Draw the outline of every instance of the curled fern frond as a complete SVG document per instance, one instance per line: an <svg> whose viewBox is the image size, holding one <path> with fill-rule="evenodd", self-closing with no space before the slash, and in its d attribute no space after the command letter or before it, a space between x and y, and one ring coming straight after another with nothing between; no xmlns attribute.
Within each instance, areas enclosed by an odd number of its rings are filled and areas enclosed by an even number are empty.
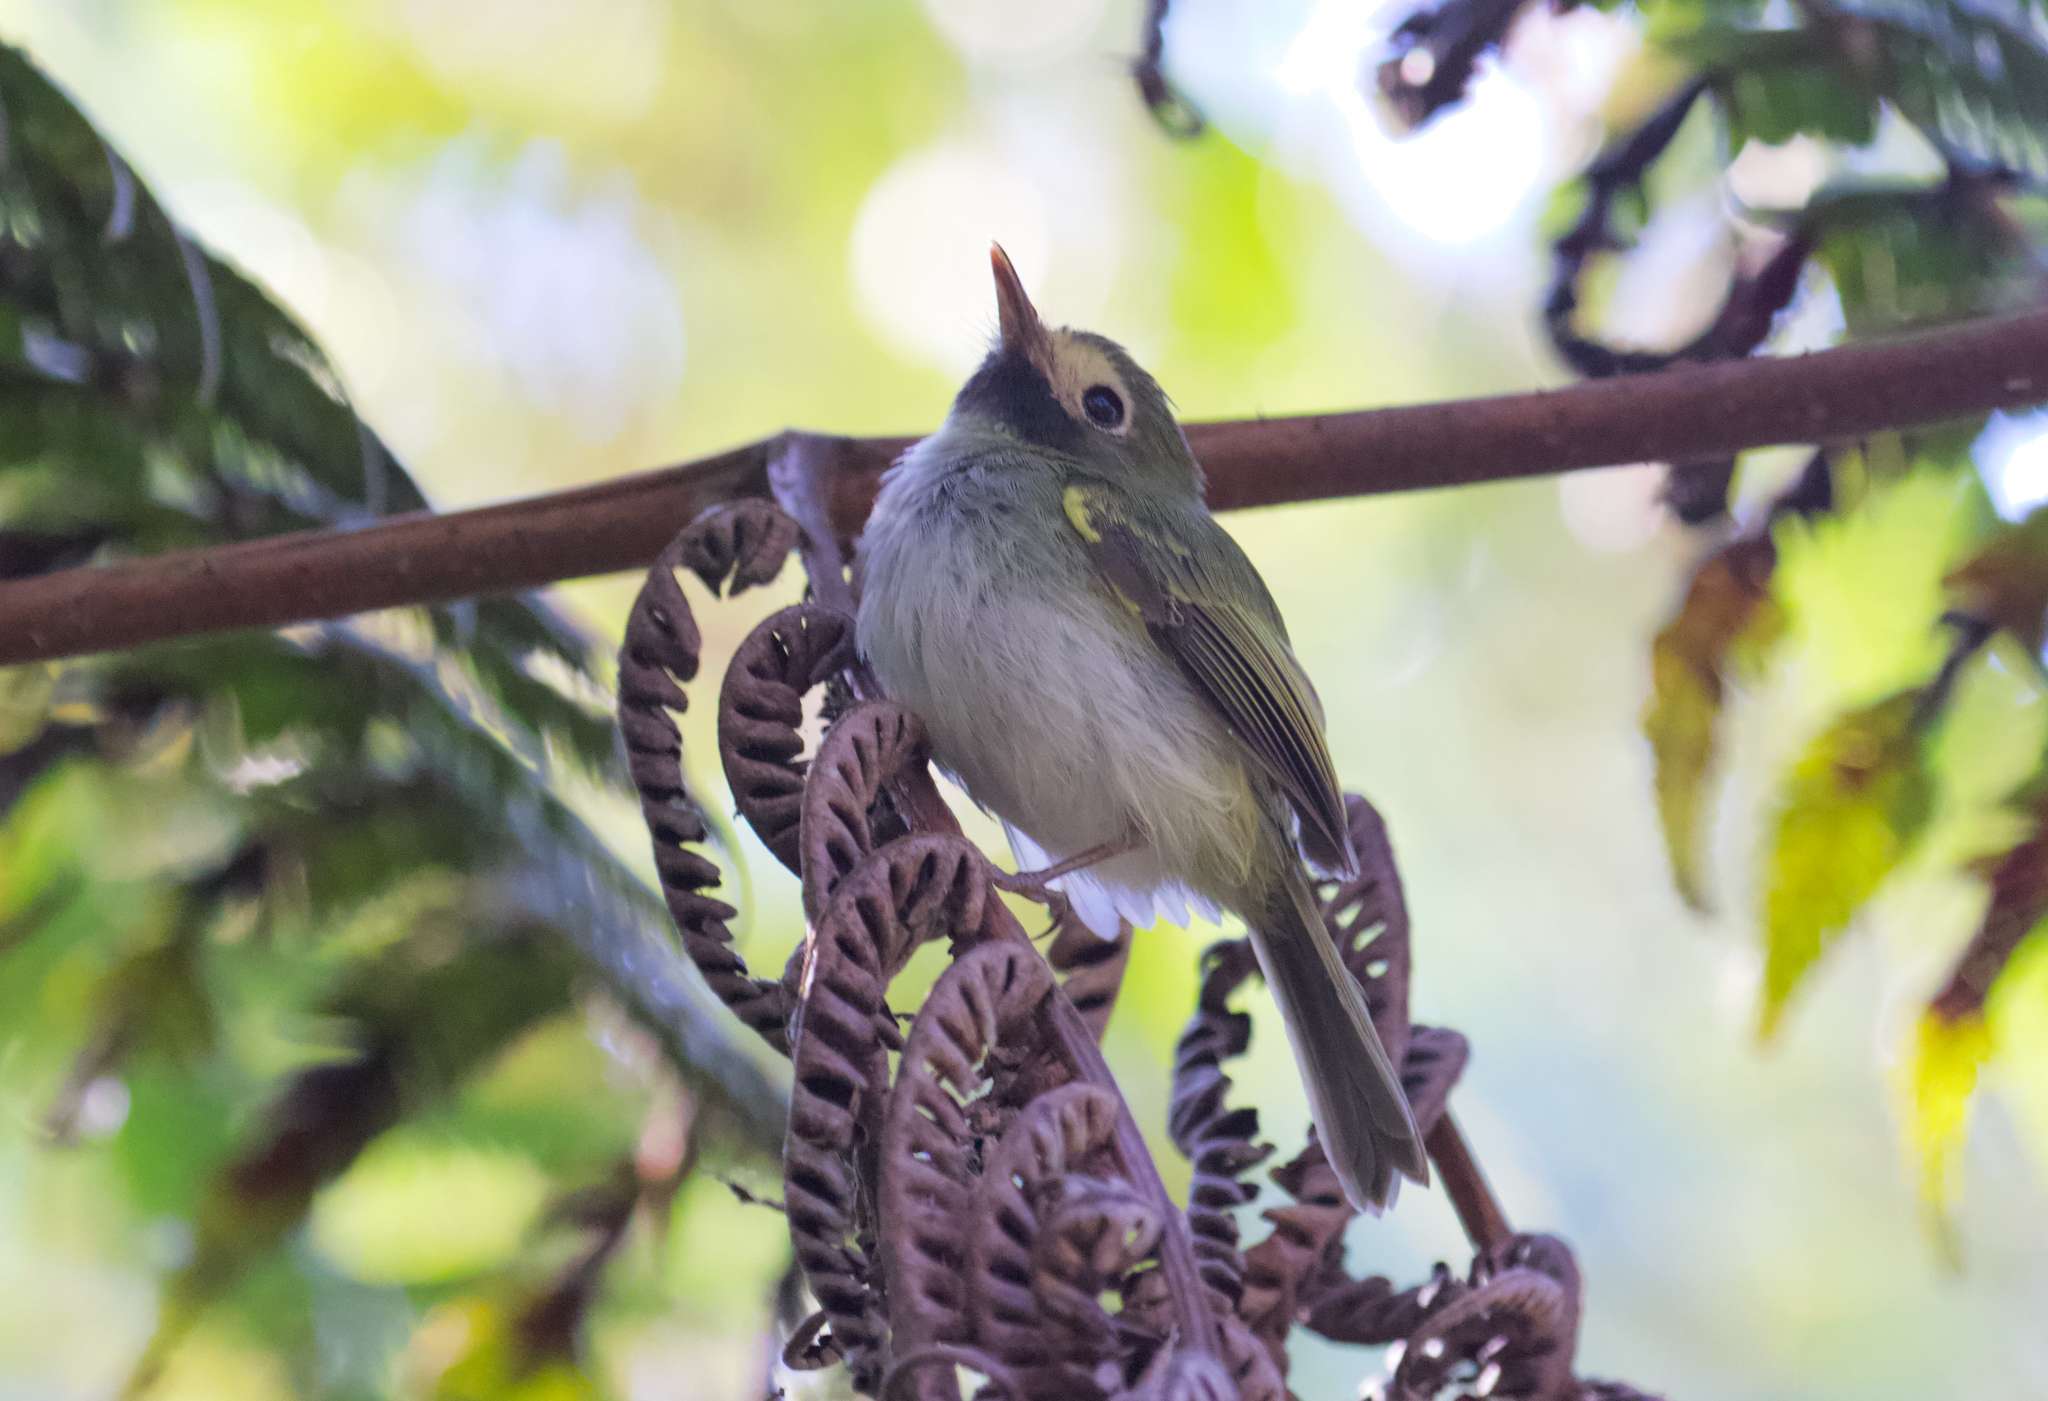
<svg viewBox="0 0 2048 1401"><path fill-rule="evenodd" d="M1243 1290L1244 1261L1238 1250L1239 1232L1234 1210L1255 1198L1258 1189L1243 1176L1272 1153L1272 1146L1258 1141L1259 1119L1255 1108L1228 1106L1231 1082L1221 1065L1248 1049L1251 1027L1249 1015L1229 1009L1228 998L1258 970L1249 940L1239 939L1215 945L1205 952L1197 1010L1177 1044L1168 1125L1176 1146L1194 1166L1187 1210L1204 1281L1225 1308L1235 1308Z"/></svg>
<svg viewBox="0 0 2048 1401"><path fill-rule="evenodd" d="M971 1255L973 1179L984 1140L997 1129L989 1117L1002 1103L1003 1070L1046 1046L1046 1027L1038 1014L1054 985L1050 970L1028 945L1004 940L982 944L959 956L934 987L906 1038L884 1132L880 1190L890 1214L887 1253L893 1297L924 1299L935 1306L906 1327L910 1340L936 1334L934 1341L962 1342L974 1332L971 1279L960 1293L942 1282L942 1271L964 1272Z"/></svg>
<svg viewBox="0 0 2048 1401"><path fill-rule="evenodd" d="M1402 1083L1420 1132L1426 1137L1445 1112L1449 1094L1462 1072L1469 1055L1469 1046L1464 1035L1447 1028L1416 1026L1412 1030L1401 1064Z"/></svg>
<svg viewBox="0 0 2048 1401"><path fill-rule="evenodd" d="M1298 1156L1273 1171L1272 1177L1293 1200L1263 1213L1273 1230L1245 1253L1244 1287L1237 1311L1280 1366L1286 1366L1285 1341L1305 1306L1304 1294L1326 1274L1336 1270L1344 1230L1356 1214L1314 1136Z"/></svg>
<svg viewBox="0 0 2048 1401"><path fill-rule="evenodd" d="M707 893L721 882L718 865L701 849L709 836L706 823L684 781L681 734L673 715L688 709L686 687L698 670L702 638L675 571L705 552L704 539L730 530L729 517L713 512L687 527L659 556L631 609L619 661L618 719L632 779L651 838L660 887L685 949L713 991L747 1026L787 1055L789 1002L780 982L753 977L735 948L729 924L737 909Z"/></svg>
<svg viewBox="0 0 2048 1401"><path fill-rule="evenodd" d="M1112 1354L1113 1328L1095 1298L1110 1280L1134 1268L1156 1241L1160 1224L1126 1194L1115 1204L1137 1247L1130 1257L1084 1270L1094 1257L1081 1237L1080 1222L1068 1216L1055 1237L1046 1216L1075 1209L1078 1195L1068 1187L1068 1174L1105 1167L1114 1135L1116 1107L1112 1099L1094 1086L1075 1083L1045 1094L1021 1111L989 1154L970 1203L969 1255L964 1269L973 1333L980 1345L1011 1370L1021 1393L1091 1394L1094 1366ZM1047 1349L1052 1330L1079 1344L1071 1350ZM1105 1189L1098 1179L1089 1179L1088 1197L1099 1200Z"/></svg>
<svg viewBox="0 0 2048 1401"><path fill-rule="evenodd" d="M1472 1378L1473 1390L1492 1396L1540 1401L1573 1394L1572 1361L1579 1315L1580 1277L1570 1251L1553 1236L1516 1236L1504 1250L1481 1254L1463 1287L1438 1292L1426 1317L1410 1331L1388 1392L1393 1397L1429 1398L1461 1378Z"/></svg>
<svg viewBox="0 0 2048 1401"><path fill-rule="evenodd" d="M1325 884L1321 889L1323 916L1346 966L1360 984L1377 1031L1390 1056L1398 1063L1407 1042L1409 1023L1408 998L1411 973L1410 924L1402 884L1385 821L1374 806L1358 794L1345 795L1348 831L1359 861L1356 874L1346 880Z"/></svg>
<svg viewBox="0 0 2048 1401"><path fill-rule="evenodd" d="M1046 954L1049 965L1062 976L1062 987L1100 1041L1112 1014L1128 961L1133 931L1127 921L1120 921L1116 939L1106 940L1074 919L1064 920Z"/></svg>
<svg viewBox="0 0 2048 1401"><path fill-rule="evenodd" d="M1462 1279L1443 1266L1410 1290L1348 1273L1343 1236L1356 1217L1315 1138L1271 1175L1289 1200L1265 1212L1271 1234L1240 1254L1238 1216L1257 1194L1244 1175L1269 1155L1254 1108L1232 1106L1225 1064L1248 1049L1251 1021L1228 1004L1258 967L1246 940L1225 941L1205 953L1198 1007L1177 1046L1169 1127L1195 1168L1186 1207L1169 1198L1098 1047L1127 963L1130 928L1108 944L1070 924L1043 956L999 897L995 868L961 835L929 778L927 736L917 716L876 696L856 662L845 574L820 550L830 599L778 611L747 636L720 691L720 754L740 812L801 883L806 925L778 982L752 977L731 947L730 908L707 895L719 871L701 851L705 822L683 786L677 722L701 643L676 571L690 567L713 589L765 583L800 536L790 520L821 518L816 501L754 506L705 516L664 551L636 604L622 660L620 719L667 899L688 951L722 1000L793 1060L783 1202L800 1276L819 1306L793 1328L781 1356L795 1370L845 1364L854 1391L895 1401L961 1401L969 1373L974 1401L1286 1401L1287 1342L1298 1326L1349 1342L1402 1343L1387 1394L1416 1400L1468 1382L1475 1393L1561 1400L1583 1394L1572 1370L1580 1298L1577 1271L1561 1242L1512 1234L1445 1110L1469 1051L1458 1032L1410 1022L1411 926L1386 825L1367 801L1346 799L1358 873L1320 887L1323 915L1389 1052L1469 1234L1485 1248ZM951 960L903 1033L890 989L921 946L944 940ZM823 685L828 730L807 764L801 731L807 695ZM1597 1401L1637 1401L1609 1383L1583 1387Z"/></svg>
<svg viewBox="0 0 2048 1401"><path fill-rule="evenodd" d="M929 748L921 722L909 712L886 702L866 702L851 709L834 724L812 762L802 808L800 862L806 911L815 917L838 884L869 851L904 829L883 801L886 787L900 775L925 768Z"/></svg>
<svg viewBox="0 0 2048 1401"><path fill-rule="evenodd" d="M796 1255L857 1378L879 1369L884 1330L863 1214L862 1198L876 1189L894 1026L884 1000L888 985L920 944L931 938L970 938L980 927L989 890L982 858L958 838L922 835L901 840L867 856L840 884L806 948L793 1044L794 1081L784 1158L785 1202Z"/></svg>
<svg viewBox="0 0 2048 1401"><path fill-rule="evenodd" d="M677 564L692 571L714 594L728 586L732 595L772 582L799 543L800 533L796 522L772 503L762 498L748 498L708 509L693 522L678 553Z"/></svg>
<svg viewBox="0 0 2048 1401"><path fill-rule="evenodd" d="M718 718L719 747L725 776L739 812L769 849L792 873L800 869L799 842L806 766L801 757L806 744L801 732L805 695L845 670L853 658L853 629L846 615L810 604L800 604L777 612L756 626L736 651L721 687Z"/></svg>

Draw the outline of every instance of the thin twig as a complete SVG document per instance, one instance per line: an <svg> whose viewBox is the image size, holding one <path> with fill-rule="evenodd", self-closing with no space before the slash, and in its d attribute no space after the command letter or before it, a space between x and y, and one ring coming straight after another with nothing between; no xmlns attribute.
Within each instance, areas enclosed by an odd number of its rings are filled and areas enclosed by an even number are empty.
<svg viewBox="0 0 2048 1401"><path fill-rule="evenodd" d="M2010 895L2005 902L1998 901L1994 890L1994 902L1985 919L1957 957L1946 980L1928 1004L1930 1012L1948 1024L1981 1015L1990 990L2026 936L2036 927L2034 921L2015 914L2005 906L2018 900ZM2029 901L2024 913L2038 918L2043 901L2041 868L2048 865L2048 857L2031 844L2007 856L2005 881L2013 886L2030 879L2032 886L2023 893Z"/></svg>
<svg viewBox="0 0 2048 1401"><path fill-rule="evenodd" d="M1480 58L1501 46L1514 22L1532 0L1447 0L1421 6L1392 32L1387 55L1377 70L1381 90L1406 128L1421 127L1443 109L1464 99Z"/></svg>
<svg viewBox="0 0 2048 1401"><path fill-rule="evenodd" d="M1131 65L1131 73L1142 100L1166 134L1181 139L1190 139L1202 133L1206 124L1202 114L1170 84L1164 73L1164 30L1171 0L1149 0L1141 39L1140 52Z"/></svg>
<svg viewBox="0 0 2048 1401"><path fill-rule="evenodd" d="M1483 1253L1503 1245L1514 1235L1504 1213L1464 1139L1453 1116L1447 1109L1425 1137L1425 1146L1464 1229L1475 1250Z"/></svg>
<svg viewBox="0 0 2048 1401"><path fill-rule="evenodd" d="M743 1205L765 1208L779 1214L786 1214L786 1206L782 1200L757 1194L733 1177L723 1174L713 1174L715 1180L727 1188L736 1201Z"/></svg>
<svg viewBox="0 0 2048 1401"><path fill-rule="evenodd" d="M1928 424L2048 400L2048 309L1894 339L1854 344L1798 357L1744 359L1590 382L1552 391L1344 413L1192 425L1189 438L1208 471L1212 505L1227 509L1515 479L1579 468L1647 461L1693 463L1768 444L1849 442L1873 432ZM446 515L418 513L352 531L308 532L0 584L0 664L64 657L232 628L274 627L380 608L511 592L572 578L648 566L678 527L712 504L766 492L768 463L784 439L771 438L688 463L559 493ZM837 464L828 502L831 527L842 542L857 534L883 471L909 440L835 438Z"/></svg>
<svg viewBox="0 0 2048 1401"><path fill-rule="evenodd" d="M1949 650L1934 678L1922 691L1913 711L1912 726L1923 731L1943 712L1965 668L1997 633L1997 627L1991 621L1954 611L1943 618L1954 633Z"/></svg>

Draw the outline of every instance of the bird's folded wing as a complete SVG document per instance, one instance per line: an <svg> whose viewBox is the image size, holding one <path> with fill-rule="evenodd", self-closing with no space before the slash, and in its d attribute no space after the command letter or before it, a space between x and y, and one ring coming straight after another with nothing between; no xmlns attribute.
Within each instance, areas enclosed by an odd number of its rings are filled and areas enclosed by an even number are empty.
<svg viewBox="0 0 2048 1401"><path fill-rule="evenodd" d="M1338 871L1354 866L1343 800L1325 738L1319 702L1290 647L1279 614L1256 571L1233 540L1199 508L1149 514L1134 510L1127 495L1104 483L1081 480L1065 487L1064 512L1100 576L1227 723L1260 767L1278 784L1300 819L1304 846L1318 863Z"/></svg>

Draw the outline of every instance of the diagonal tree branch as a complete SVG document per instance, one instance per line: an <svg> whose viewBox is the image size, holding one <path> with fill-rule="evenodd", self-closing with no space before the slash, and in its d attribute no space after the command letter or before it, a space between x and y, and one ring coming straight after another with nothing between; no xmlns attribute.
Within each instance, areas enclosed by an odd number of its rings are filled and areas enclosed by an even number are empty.
<svg viewBox="0 0 2048 1401"><path fill-rule="evenodd" d="M1698 462L1765 445L1844 442L1867 434L2048 401L2048 309L1880 341L1864 342L1791 358L1752 358L1593 381L1551 391L1351 412L1191 425L1188 437L1209 472L1211 505L1229 509L1505 480L1636 461ZM309 532L101 567L72 568L0 585L0 665L56 658L229 629L279 626L379 608L501 593L648 565L680 524L715 503L769 492L768 465L783 440L778 436L684 464L572 490L446 515L419 512L353 531ZM859 532L881 475L909 438L837 439L831 527L846 541Z"/></svg>

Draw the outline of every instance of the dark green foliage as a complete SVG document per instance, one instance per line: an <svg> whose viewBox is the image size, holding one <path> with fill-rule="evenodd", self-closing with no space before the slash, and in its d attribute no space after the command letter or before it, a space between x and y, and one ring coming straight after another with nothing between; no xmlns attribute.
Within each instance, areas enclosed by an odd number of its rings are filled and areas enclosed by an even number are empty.
<svg viewBox="0 0 2048 1401"><path fill-rule="evenodd" d="M1853 145L1870 140L1882 105L1894 108L1946 154L1975 162L2048 173L2048 28L2031 0L1813 0L1792 7L1795 21L1789 28L1753 3L1674 3L1647 5L1654 30L1675 54L1719 75L1727 99L1733 145L1751 138L1776 143L1801 133Z"/></svg>
<svg viewBox="0 0 2048 1401"><path fill-rule="evenodd" d="M2031 0L1835 0L1832 23L1837 43L1863 71L1866 82L1945 149L1977 160L2048 175L2048 34Z"/></svg>
<svg viewBox="0 0 2048 1401"><path fill-rule="evenodd" d="M662 903L561 799L552 778L565 764L607 788L618 783L605 680L588 637L539 599L495 599L283 634L237 635L76 663L0 671L0 1017L35 1050L12 1065L46 1087L48 1129L60 1141L100 1137L93 1097L118 1081L130 1110L110 1144L141 1209L194 1222L194 1254L171 1284L163 1331L140 1379L203 1307L225 1298L256 1311L277 1287L232 1287L274 1255L327 1184L391 1127L447 1112L471 1078L535 1025L574 1010L579 988L605 987L639 1020L737 1143L773 1143L778 1093L734 1045L675 948ZM315 344L257 286L186 239L116 153L17 51L0 50L0 578L313 526L347 525L426 504L417 484L353 410ZM621 1152L634 1126L611 1108L602 1157Z"/></svg>

